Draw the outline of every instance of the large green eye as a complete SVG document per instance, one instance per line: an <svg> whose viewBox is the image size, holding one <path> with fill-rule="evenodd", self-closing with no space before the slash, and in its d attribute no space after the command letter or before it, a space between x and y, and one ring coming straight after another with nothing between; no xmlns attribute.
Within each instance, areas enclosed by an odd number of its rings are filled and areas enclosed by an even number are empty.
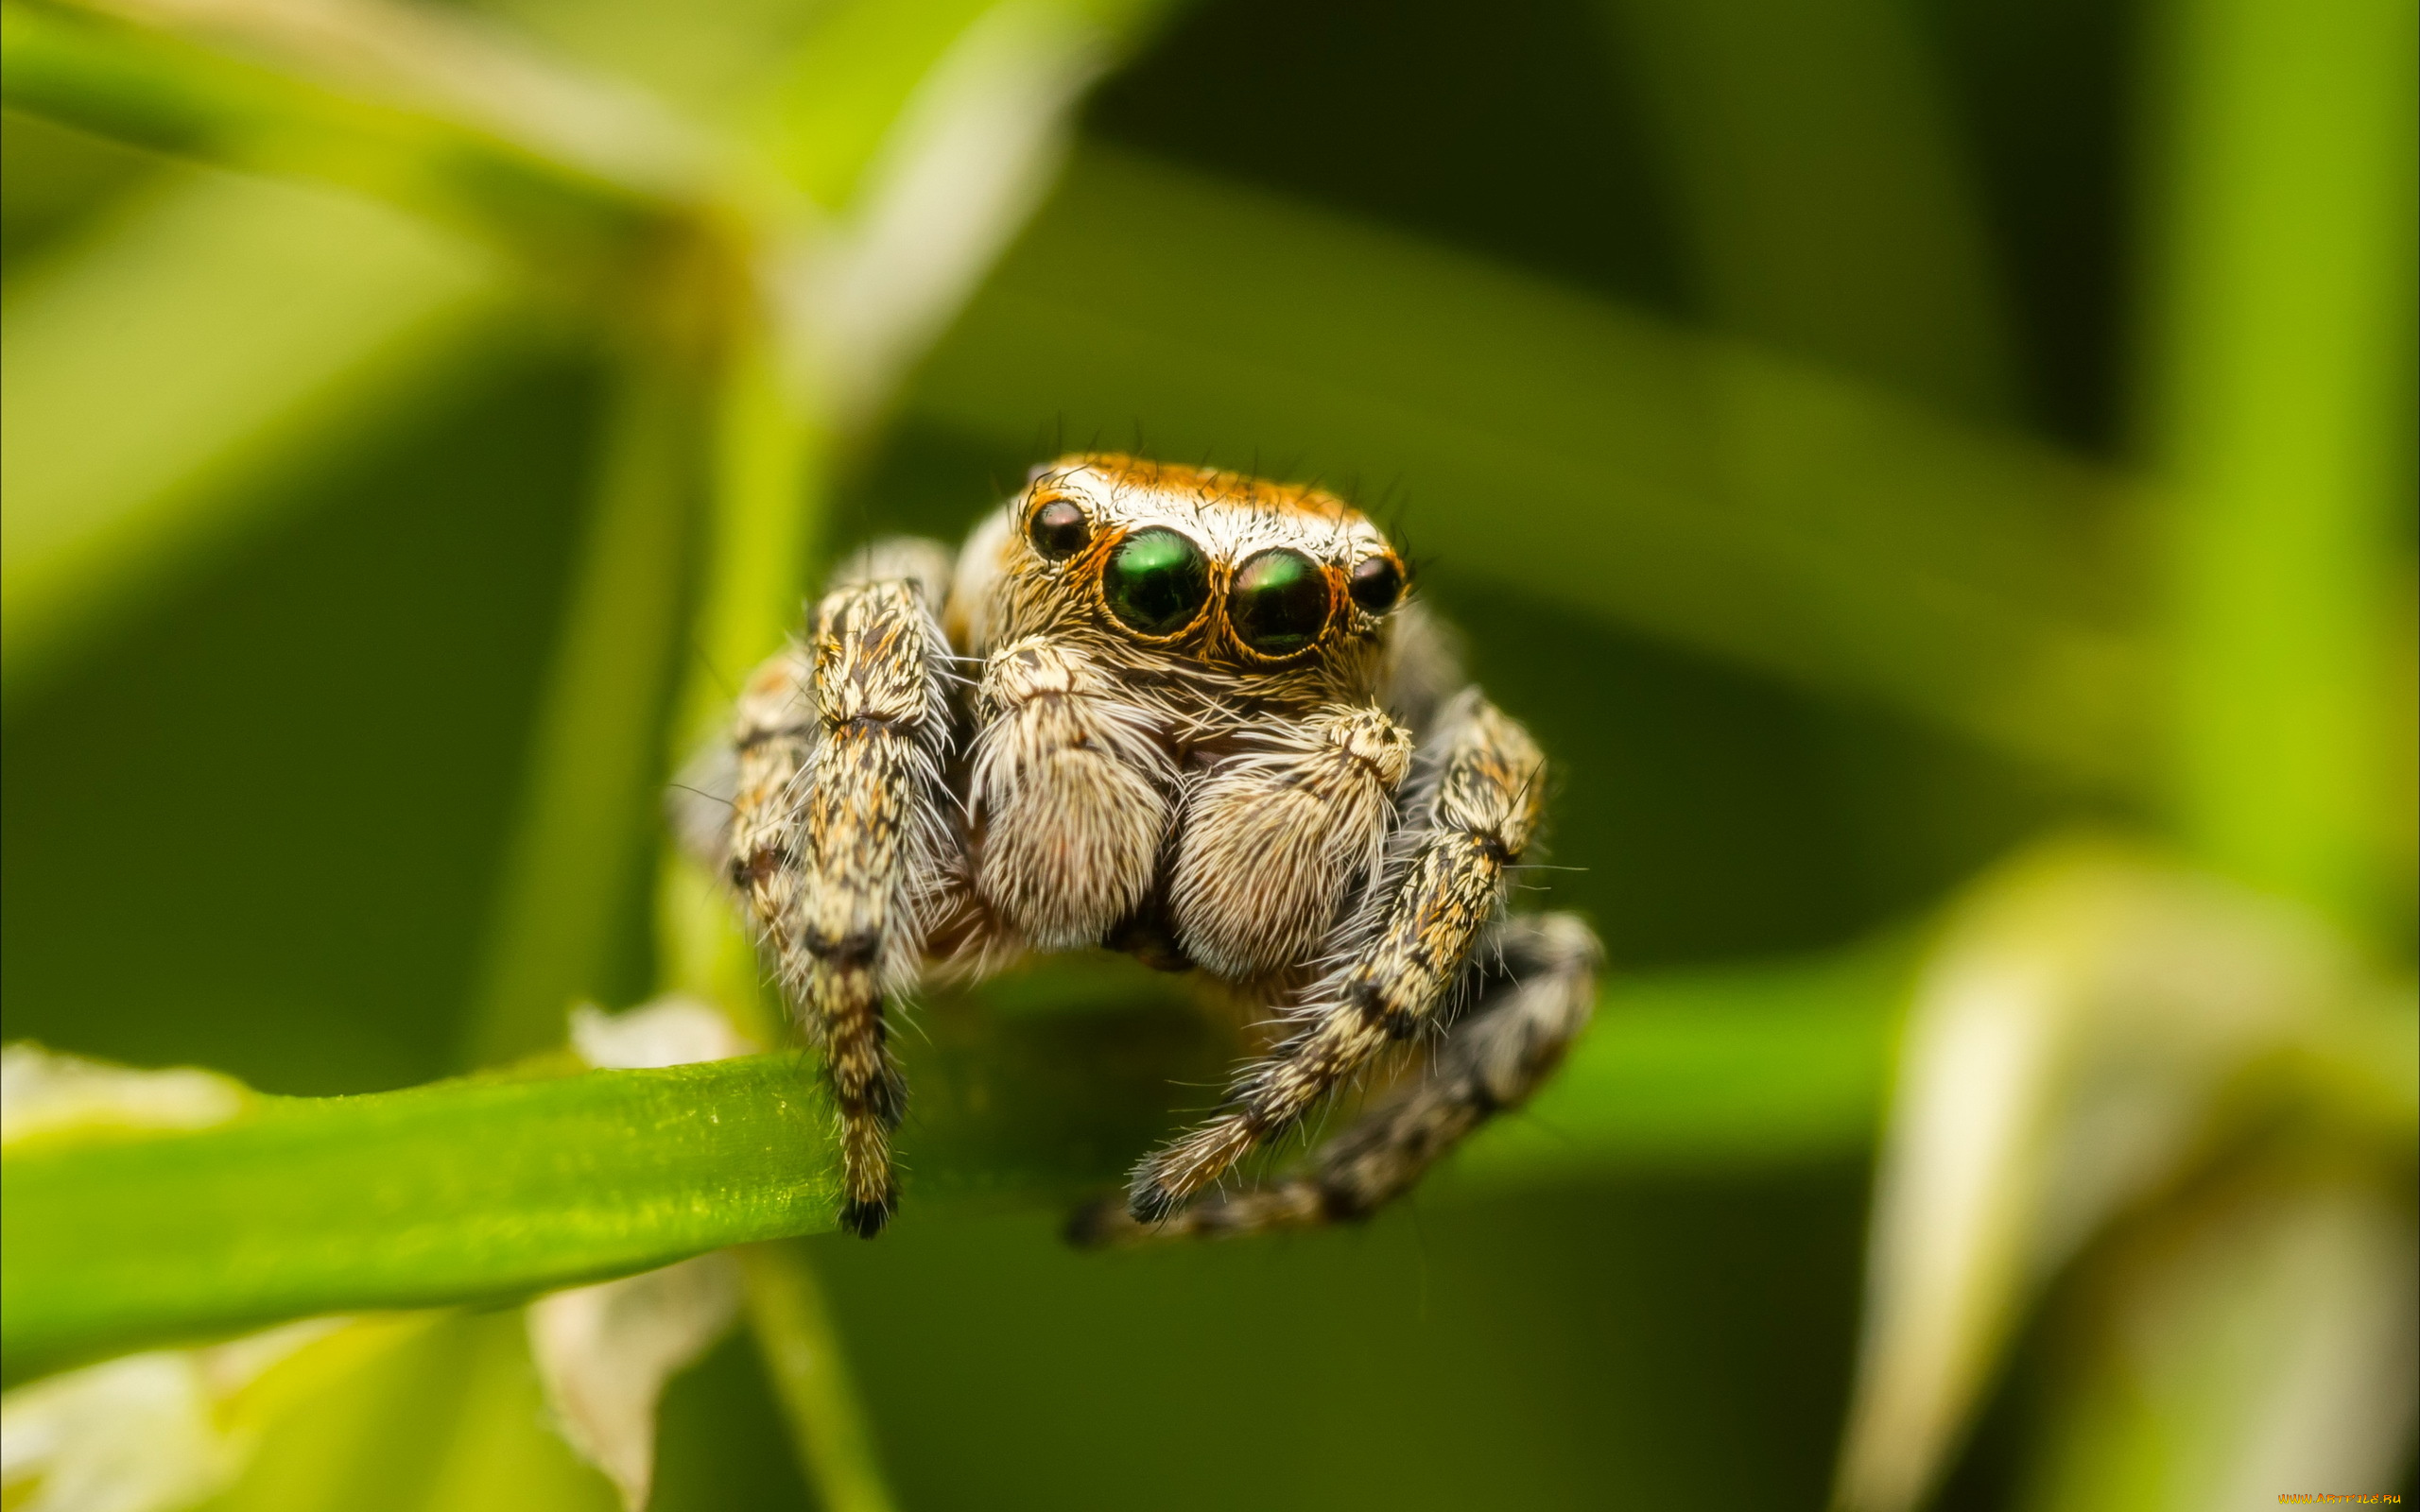
<svg viewBox="0 0 2420 1512"><path fill-rule="evenodd" d="M1228 598L1228 616L1240 641L1264 656L1286 656L1311 644L1327 623L1331 610L1330 588L1321 567L1300 552L1279 549L1263 552L1248 559L1238 570Z"/></svg>
<svg viewBox="0 0 2420 1512"><path fill-rule="evenodd" d="M1153 527L1132 533L1116 546L1103 570L1102 586L1106 605L1120 621L1143 635L1161 636L1182 629L1196 617L1208 595L1208 567L1202 553L1191 541L1170 529Z"/></svg>

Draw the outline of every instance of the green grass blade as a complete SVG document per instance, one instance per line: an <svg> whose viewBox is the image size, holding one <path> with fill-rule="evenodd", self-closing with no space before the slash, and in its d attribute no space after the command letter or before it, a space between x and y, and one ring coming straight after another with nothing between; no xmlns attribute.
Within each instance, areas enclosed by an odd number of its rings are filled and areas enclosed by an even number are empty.
<svg viewBox="0 0 2420 1512"><path fill-rule="evenodd" d="M350 11L322 28L266 23L267 11L246 17L261 34L199 40L69 7L11 0L0 12L0 95L11 107L125 142L216 164L330 180L475 230L527 254L560 285L620 287L693 199L680 145L631 140L648 132L593 130L595 111L557 111L578 123L567 128L545 113L578 87L561 79L533 80L522 60L487 58L472 37L377 10ZM359 65L373 57L391 74L373 82ZM493 85L493 98L463 98L481 83ZM345 23L368 26L370 35L346 35Z"/></svg>
<svg viewBox="0 0 2420 1512"><path fill-rule="evenodd" d="M2177 7L2173 20L2157 336L2147 390L2152 444L2176 486L2176 802L2186 829L2211 860L2257 885L2300 897L2353 923L2380 921L2388 912L2379 843L2389 782L2410 789L2411 768L2390 761L2382 699L2394 561L2409 572L2409 509L2414 260L2414 7L2407 0L2354 0L2321 8L2215 0Z"/></svg>
<svg viewBox="0 0 2420 1512"><path fill-rule="evenodd" d="M596 1072L552 1079L475 1078L390 1093L331 1099L258 1098L232 1122L198 1132L144 1138L25 1140L4 1157L9 1220L0 1234L0 1339L12 1378L84 1358L295 1315L497 1298L645 1268L721 1246L832 1229L838 1168L827 1109L802 1057L778 1054L657 1071ZM1870 1141L1879 1103L1903 958L1887 951L1820 963L1616 982L1559 1080L1528 1109L1487 1131L1458 1162L1448 1189L1572 1177L1613 1169L1736 1167L1851 1157ZM912 1167L908 1214L926 1202L1059 1204L1110 1189L1187 1098L1149 1037L1167 1009L999 1012L968 1042L952 1008L935 1004L931 1042L908 1047L915 1101L900 1143ZM1071 1091L1116 1113L1073 1117Z"/></svg>
<svg viewBox="0 0 2420 1512"><path fill-rule="evenodd" d="M710 491L691 659L672 726L673 762L684 761L697 741L725 733L737 690L750 672L802 627L834 447L833 437L793 376L784 371L785 353L768 335L770 312L741 321L721 360L714 400Z"/></svg>
<svg viewBox="0 0 2420 1512"><path fill-rule="evenodd" d="M230 1124L173 1138L25 1141L4 1158L9 1218L0 1236L0 1332L10 1371L285 1316L499 1297L648 1267L725 1245L832 1228L835 1160L825 1113L795 1056L772 1056L655 1071L602 1072L551 1079L474 1079L367 1097L259 1100Z"/></svg>
<svg viewBox="0 0 2420 1512"><path fill-rule="evenodd" d="M884 1479L868 1423L822 1287L805 1252L798 1246L764 1242L737 1251L745 1281L748 1315L771 1383L783 1406L801 1468L814 1486L826 1512L891 1512L897 1503Z"/></svg>
<svg viewBox="0 0 2420 1512"><path fill-rule="evenodd" d="M1322 477L1397 501L1414 550L1515 592L1599 613L1831 691L1873 697L2096 782L2133 784L2149 765L2147 617L2127 536L2137 510L2111 478L2020 438L1959 423L1855 383L1730 343L1678 331L1573 291L1280 200L1097 148L1088 152L929 365L909 403L929 419L1009 448L1142 444L1157 454Z"/></svg>
<svg viewBox="0 0 2420 1512"><path fill-rule="evenodd" d="M706 420L696 373L666 353L626 358L611 410L597 488L531 750L525 801L507 860L482 977L474 996L464 1049L470 1065L492 1065L560 1044L564 1012L582 998L614 1002L615 930L635 916L659 826L665 714L678 673L697 507L703 485Z"/></svg>

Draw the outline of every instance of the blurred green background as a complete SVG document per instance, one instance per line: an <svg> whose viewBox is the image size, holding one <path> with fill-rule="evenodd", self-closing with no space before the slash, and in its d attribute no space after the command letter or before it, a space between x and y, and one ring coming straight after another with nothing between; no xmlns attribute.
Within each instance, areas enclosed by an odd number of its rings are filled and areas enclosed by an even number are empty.
<svg viewBox="0 0 2420 1512"><path fill-rule="evenodd" d="M1097 445L1327 480L1397 525L1491 696L1535 730L1556 765L1548 859L1517 902L1585 913L1621 974L1822 954L1905 925L2027 836L2082 818L2221 838L2166 746L2163 681L2143 675L2169 602L2150 483L2173 454L2179 208L2177 123L2203 6L1999 0L1513 0L1498 6L1205 0L1134 23L1080 112L1065 172L891 395L835 437L818 556L901 528L955 537L1040 458ZM338 189L192 165L12 109L5 117L8 501L158 462L181 481L88 486L206 501L135 566L69 584L9 633L0 885L7 1037L141 1065L204 1064L277 1093L406 1088L482 1063L481 987L552 666L615 416L619 350L540 275ZM1829 1145L1796 1159L1668 1163L1509 1188L1448 1187L1347 1233L1106 1259L1063 1250L1046 1206L914 1204L879 1244L812 1240L900 1502L908 1507L1814 1507L1825 1502L1853 1366L1869 1158ZM2376 724L2350 756L2352 881L2311 887L2397 964L2411 952L2409 627L2413 518L2407 87L2382 147L2336 175L2377 213L2379 255L2354 267L2352 440L2347 703ZM831 8L500 2L493 19L700 119L730 118ZM658 1507L810 1505L752 1351L735 1337L673 1386L664 1415ZM628 867L588 993L626 1005L656 982L648 870ZM2027 1401L2020 1365L1938 1504L2010 1506ZM436 1459L390 1452L376 1505L437 1505ZM476 1405L429 1400L409 1432L436 1443ZM446 1376L448 1334L392 1367Z"/></svg>

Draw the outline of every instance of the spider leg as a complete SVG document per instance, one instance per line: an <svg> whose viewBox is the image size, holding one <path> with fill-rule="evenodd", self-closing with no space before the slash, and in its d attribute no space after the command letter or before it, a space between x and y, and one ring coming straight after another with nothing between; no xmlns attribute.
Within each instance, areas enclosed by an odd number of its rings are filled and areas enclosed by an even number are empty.
<svg viewBox="0 0 2420 1512"><path fill-rule="evenodd" d="M1495 926L1464 970L1456 995L1470 1004L1439 1045L1429 1068L1374 1103L1343 1133L1320 1147L1298 1170L1266 1185L1208 1196L1155 1224L1143 1222L1107 1202L1078 1214L1069 1236L1080 1245L1130 1244L1185 1237L1224 1237L1361 1219L1413 1186L1431 1166L1489 1119L1524 1103L1555 1072L1569 1045L1592 1016L1600 951L1593 933L1574 915L1557 914L1509 919Z"/></svg>
<svg viewBox="0 0 2420 1512"><path fill-rule="evenodd" d="M1335 967L1314 984L1294 1015L1303 1026L1237 1078L1220 1115L1148 1158L1134 1172L1128 1204L1134 1219L1152 1223L1167 1218L1254 1146L1289 1129L1392 1042L1438 1027L1450 1006L1449 991L1478 939L1501 910L1505 871L1529 843L1539 811L1543 758L1527 733L1471 688L1448 702L1408 785L1401 827L1379 882L1340 927Z"/></svg>
<svg viewBox="0 0 2420 1512"><path fill-rule="evenodd" d="M947 644L928 605L921 574L842 580L817 606L810 644L793 644L760 668L741 697L735 739L739 767L729 851L732 870L804 1033L821 1051L839 1122L844 1167L843 1225L868 1238L883 1227L896 1202L889 1139L904 1109L905 1087L886 1041L883 998L914 983L936 902L950 876L943 768L951 740ZM878 573L886 564L878 556L858 570Z"/></svg>

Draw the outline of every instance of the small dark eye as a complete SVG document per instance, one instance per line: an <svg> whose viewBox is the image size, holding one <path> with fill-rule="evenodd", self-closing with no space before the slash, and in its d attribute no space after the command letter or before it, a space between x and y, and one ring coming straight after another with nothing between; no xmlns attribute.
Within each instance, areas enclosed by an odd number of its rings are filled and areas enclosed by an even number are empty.
<svg viewBox="0 0 2420 1512"><path fill-rule="evenodd" d="M1140 633L1152 636L1167 635L1183 628L1197 616L1209 593L1207 559L1192 541L1173 530L1155 527L1135 532L1117 544L1102 574L1104 600L1117 619Z"/></svg>
<svg viewBox="0 0 2420 1512"><path fill-rule="evenodd" d="M1357 563L1350 574L1349 591L1356 604L1371 614L1382 614L1393 608L1400 598L1403 587L1402 572L1392 559L1385 557L1374 557Z"/></svg>
<svg viewBox="0 0 2420 1512"><path fill-rule="evenodd" d="M1303 649L1316 639L1327 622L1331 608L1329 584L1320 567L1308 558L1294 551L1279 549L1260 553L1248 559L1238 570L1228 598L1228 617L1241 642L1265 656L1285 656Z"/></svg>
<svg viewBox="0 0 2420 1512"><path fill-rule="evenodd" d="M1028 538L1035 550L1047 559L1055 561L1066 559L1080 551L1090 539L1090 526L1081 509L1067 500L1056 500L1045 505L1034 514L1028 527Z"/></svg>

